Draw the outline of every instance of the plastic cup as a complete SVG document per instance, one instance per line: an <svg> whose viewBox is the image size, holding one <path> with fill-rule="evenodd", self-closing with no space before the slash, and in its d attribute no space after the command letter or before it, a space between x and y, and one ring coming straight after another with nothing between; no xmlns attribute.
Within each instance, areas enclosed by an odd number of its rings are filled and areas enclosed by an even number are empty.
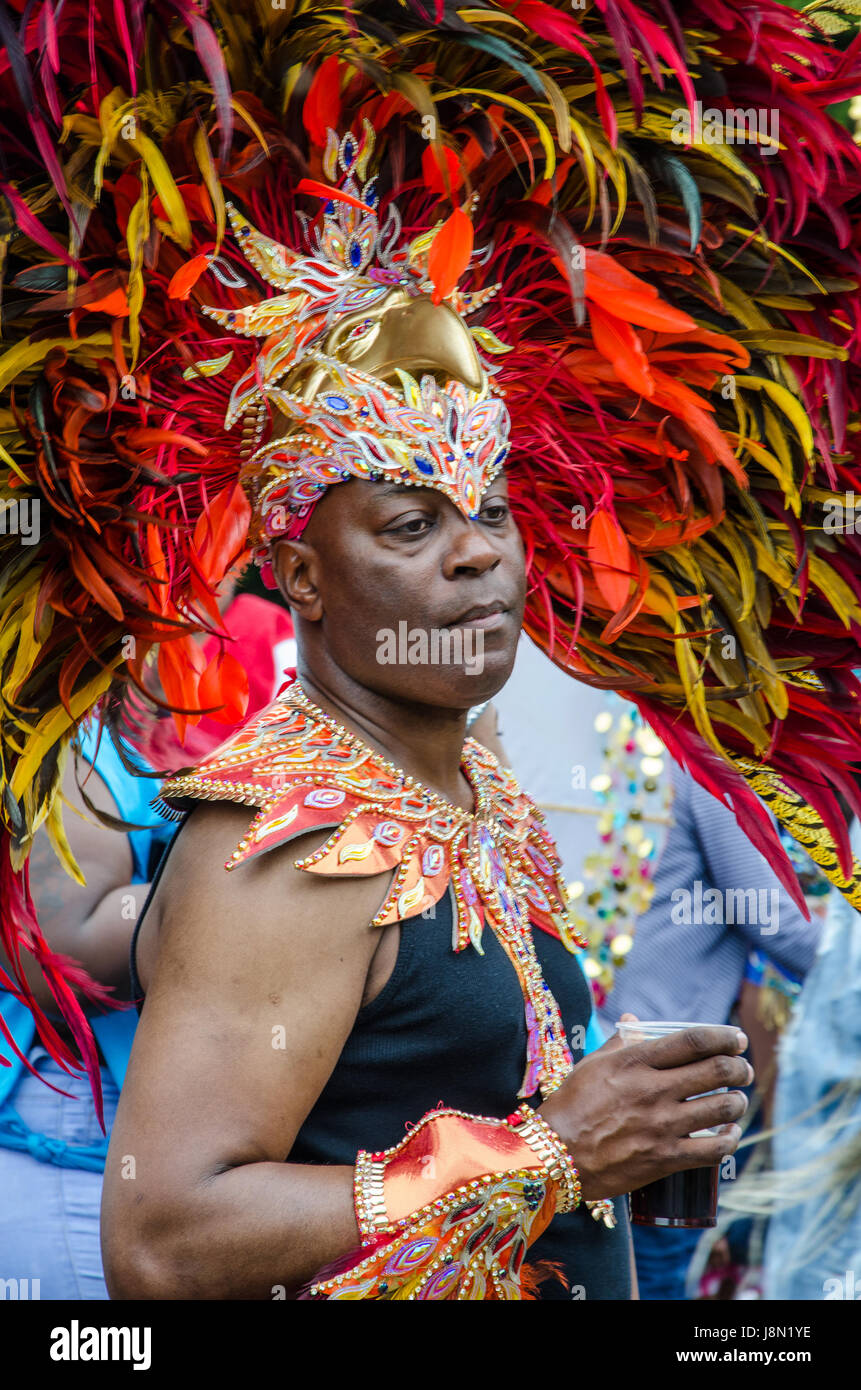
<svg viewBox="0 0 861 1390"><path fill-rule="evenodd" d="M681 1228L706 1228L716 1226L717 1212L719 1163L710 1167L696 1168L675 1173L630 1193L631 1222L646 1226ZM701 1028L717 1026L690 1022L639 1020L635 1022L619 1022L615 1026L625 1045L635 1045L695 1027ZM710 1136L719 1132L718 1127L694 1131L690 1137ZM693 1099L726 1091L726 1087L688 1098Z"/></svg>

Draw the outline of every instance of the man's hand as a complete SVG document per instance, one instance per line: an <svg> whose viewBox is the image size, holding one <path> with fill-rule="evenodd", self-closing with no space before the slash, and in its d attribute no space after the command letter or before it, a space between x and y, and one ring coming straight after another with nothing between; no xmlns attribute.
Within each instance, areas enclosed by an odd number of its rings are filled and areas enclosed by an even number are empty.
<svg viewBox="0 0 861 1390"><path fill-rule="evenodd" d="M578 1168L584 1200L616 1197L678 1171L715 1164L737 1147L742 1132L735 1122L746 1112L748 1099L737 1090L709 1096L701 1094L722 1087L747 1086L753 1078L752 1068L739 1054L746 1046L746 1038L734 1027L692 1027L650 1042L626 1046L618 1035L578 1064L568 1078L539 1109L542 1116L564 1140ZM718 1135L689 1138L693 1132L717 1126L729 1126Z"/></svg>

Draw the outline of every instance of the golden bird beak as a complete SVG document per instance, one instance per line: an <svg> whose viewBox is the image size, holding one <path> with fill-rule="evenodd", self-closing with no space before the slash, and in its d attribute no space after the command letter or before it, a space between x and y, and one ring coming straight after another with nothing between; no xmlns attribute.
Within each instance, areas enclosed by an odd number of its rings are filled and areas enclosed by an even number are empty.
<svg viewBox="0 0 861 1390"><path fill-rule="evenodd" d="M396 289L371 311L361 310L342 318L332 330L321 348L323 353L382 380L391 380L397 367L417 376L424 372L431 372L441 381L451 378L461 381L470 389L481 390L484 384L484 373L469 330L459 315L446 304L435 305L429 296L412 297L400 289ZM294 384L306 400L312 400L322 389L331 387L331 378L325 368L314 366L300 387ZM365 332L356 332L366 324Z"/></svg>
<svg viewBox="0 0 861 1390"><path fill-rule="evenodd" d="M414 376L427 372L461 381L470 389L480 389L483 383L483 373L469 329L458 314L446 304L435 304L428 296L410 297L400 291L385 303L379 321L379 328L364 352L350 353L344 339L349 330L349 320L341 322L336 331L342 349L334 348L332 355L341 356L353 366L384 379L390 379L397 367L407 370ZM361 322L362 314L354 316Z"/></svg>

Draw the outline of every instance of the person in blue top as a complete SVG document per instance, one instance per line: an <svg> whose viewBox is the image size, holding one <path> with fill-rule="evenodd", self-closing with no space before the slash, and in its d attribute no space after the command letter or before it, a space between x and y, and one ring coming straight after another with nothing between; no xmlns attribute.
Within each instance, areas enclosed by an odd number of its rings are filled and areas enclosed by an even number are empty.
<svg viewBox="0 0 861 1390"><path fill-rule="evenodd" d="M774 1172L762 1178L756 1206L762 1211L761 1198L770 1197L772 1214L767 1233L764 1268L766 1298L778 1300L861 1300L861 918L845 898L832 889L819 951L781 1044L775 1104L773 1149ZM853 853L861 858L861 825L855 818L850 835Z"/></svg>
<svg viewBox="0 0 861 1390"><path fill-rule="evenodd" d="M66 1074L39 1043L31 1012L4 991L1 1010L18 1047L41 1077L68 1094L47 1088L13 1055L11 1066L0 1068L0 1277L3 1289L21 1296L63 1300L107 1299L100 1252L99 1217L102 1181L107 1145L137 1021L135 1008L89 1013L99 1049L107 1138L100 1131L87 1078ZM98 823L85 806L70 763L62 787L72 813L65 820L72 851L86 878L85 888L76 884L62 871L43 831L37 834L31 859L31 883L40 923L52 949L78 959L95 979L114 988L114 998L129 1000L128 952L131 934L155 866L176 827L164 821L149 805L158 783L128 773L107 730L97 748L93 730L83 740L81 778L87 798L100 810L141 828L122 833ZM37 968L29 978L43 1008L55 1014L55 1006Z"/></svg>
<svg viewBox="0 0 861 1390"><path fill-rule="evenodd" d="M641 1019L727 1024L742 986L751 952L763 954L791 980L803 979L814 960L822 924L817 917L806 920L765 859L741 831L731 810L720 803L687 773L673 769L672 824L654 874L655 891L650 907L637 921L634 945L598 1017L608 1035L627 1012ZM633 1234L641 1298L650 1301L686 1299L686 1274L701 1231L633 1225Z"/></svg>

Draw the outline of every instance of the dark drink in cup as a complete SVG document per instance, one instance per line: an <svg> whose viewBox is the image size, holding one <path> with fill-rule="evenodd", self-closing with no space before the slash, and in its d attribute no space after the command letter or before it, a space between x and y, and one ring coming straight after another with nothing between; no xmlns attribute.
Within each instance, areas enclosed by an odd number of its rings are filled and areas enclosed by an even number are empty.
<svg viewBox="0 0 861 1390"><path fill-rule="evenodd" d="M637 1224L661 1227L704 1228L716 1226L719 1164L712 1166L687 1170L673 1174L631 1192L630 1197L631 1221ZM616 1028L626 1045L641 1043L693 1027L710 1026L691 1023L655 1021L643 1022L617 1023ZM712 1128L693 1132L692 1137L716 1133Z"/></svg>
<svg viewBox="0 0 861 1390"><path fill-rule="evenodd" d="M631 1221L637 1224L665 1227L703 1228L716 1226L719 1165L710 1167L688 1170L671 1175L630 1193Z"/></svg>

